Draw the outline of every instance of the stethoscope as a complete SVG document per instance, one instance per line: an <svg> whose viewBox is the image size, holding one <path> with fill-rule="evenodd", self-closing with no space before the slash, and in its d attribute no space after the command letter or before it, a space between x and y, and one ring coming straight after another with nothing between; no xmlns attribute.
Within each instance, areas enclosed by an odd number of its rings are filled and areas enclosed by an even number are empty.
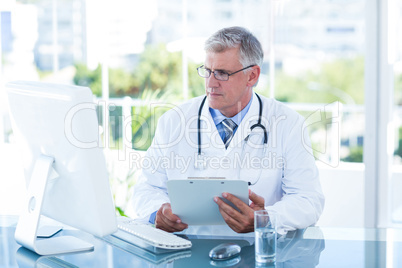
<svg viewBox="0 0 402 268"><path fill-rule="evenodd" d="M207 96L205 96L202 101L199 108L198 115L197 127L198 139L198 149L197 158L193 166L197 169L202 170L206 168L206 162L203 158L202 160L201 141L201 115L203 107L207 98ZM259 111L258 122L250 127L250 131L252 132L255 128L259 128L258 127L262 129L264 134L263 149L263 154L265 154L267 146L268 138L268 134L266 129L264 125L261 124L263 106L262 103L260 96L256 94L259 104ZM261 174L262 170L260 168L260 173L257 180L253 183L249 182L248 183L249 186L254 185L259 181ZM245 140L246 144L249 139L250 135L250 134L245 138ZM243 146L243 150L244 152L244 148Z"/></svg>

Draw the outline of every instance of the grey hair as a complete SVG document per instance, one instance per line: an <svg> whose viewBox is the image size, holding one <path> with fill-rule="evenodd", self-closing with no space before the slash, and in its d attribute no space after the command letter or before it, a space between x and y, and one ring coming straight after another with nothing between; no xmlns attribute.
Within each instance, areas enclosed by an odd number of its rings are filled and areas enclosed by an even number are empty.
<svg viewBox="0 0 402 268"><path fill-rule="evenodd" d="M224 28L214 33L211 37L206 40L204 48L206 52L210 52L219 53L231 48L239 47L239 60L243 67L256 64L261 67L263 62L263 52L261 44L258 40L251 32L246 29L242 27L231 27L227 28Z"/></svg>

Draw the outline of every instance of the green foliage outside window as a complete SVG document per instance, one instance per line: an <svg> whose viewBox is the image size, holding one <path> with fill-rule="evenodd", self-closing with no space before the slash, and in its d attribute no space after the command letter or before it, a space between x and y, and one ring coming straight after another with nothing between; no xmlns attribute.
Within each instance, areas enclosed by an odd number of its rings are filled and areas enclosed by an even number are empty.
<svg viewBox="0 0 402 268"><path fill-rule="evenodd" d="M119 97L130 96L136 98L140 98L144 91L160 91L164 93L164 97L169 96L174 97L175 100L181 100L183 95L182 92L182 61L180 52L167 52L165 45L161 45L148 46L141 55L137 66L131 71L120 69L109 68L109 97ZM76 64L76 73L73 80L75 84L90 87L94 94L99 97L102 95L102 69L100 65L94 70L90 70L83 64ZM200 64L192 62L188 63L189 98L204 94L204 80L198 76L196 69Z"/></svg>
<svg viewBox="0 0 402 268"><path fill-rule="evenodd" d="M396 155L397 155L402 158L402 127L400 127L398 131L398 146L394 153Z"/></svg>
<svg viewBox="0 0 402 268"><path fill-rule="evenodd" d="M338 59L330 62L324 63L320 66L319 71L307 70L296 75L290 75L286 74L282 71L278 71L276 78L276 86L275 91L276 95L276 99L286 102L301 103L331 103L335 101L339 101L345 104L352 104L347 102L349 98L357 104L364 104L364 61L363 57L357 57L348 59ZM269 89L261 89L268 93ZM347 99L343 96L351 96Z"/></svg>
<svg viewBox="0 0 402 268"><path fill-rule="evenodd" d="M95 96L100 97L102 93L102 80L101 76L102 72L100 65L94 70L90 70L87 68L85 64L77 64L75 65L76 71L76 73L73 79L74 84L89 87L92 91Z"/></svg>
<svg viewBox="0 0 402 268"><path fill-rule="evenodd" d="M141 100L148 105L136 106L132 107L132 148L138 150L147 150L151 144L154 134L156 130L157 121L161 115L171 108L168 104L172 102L169 98L166 93L161 93L158 89L158 91L147 90L142 93ZM165 102L157 104L158 99Z"/></svg>
<svg viewBox="0 0 402 268"><path fill-rule="evenodd" d="M347 162L363 162L363 147L361 146L350 147L350 152L348 156L340 160Z"/></svg>

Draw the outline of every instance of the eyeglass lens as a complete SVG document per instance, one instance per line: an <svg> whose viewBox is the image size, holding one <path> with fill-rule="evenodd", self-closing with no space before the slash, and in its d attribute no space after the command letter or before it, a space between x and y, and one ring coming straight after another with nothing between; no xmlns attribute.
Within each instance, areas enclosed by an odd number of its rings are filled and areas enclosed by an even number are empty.
<svg viewBox="0 0 402 268"><path fill-rule="evenodd" d="M217 70L216 70L213 72L216 79L225 81L228 80L229 76L229 74L223 71ZM198 68L198 72L201 77L208 78L211 76L212 72L211 70L207 69L203 66Z"/></svg>

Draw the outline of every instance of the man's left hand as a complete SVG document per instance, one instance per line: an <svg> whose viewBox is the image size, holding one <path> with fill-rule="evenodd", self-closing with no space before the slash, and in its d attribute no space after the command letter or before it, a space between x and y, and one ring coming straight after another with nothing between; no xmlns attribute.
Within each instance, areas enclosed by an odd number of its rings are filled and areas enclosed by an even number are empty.
<svg viewBox="0 0 402 268"><path fill-rule="evenodd" d="M222 196L226 199L234 204L239 210L238 211L227 204L219 197L215 197L214 201L218 204L220 212L225 221L231 229L238 233L245 233L254 231L254 211L264 209L264 198L260 196L249 190L249 198L252 202L250 205L246 204L238 198L233 195L229 193L223 193Z"/></svg>

